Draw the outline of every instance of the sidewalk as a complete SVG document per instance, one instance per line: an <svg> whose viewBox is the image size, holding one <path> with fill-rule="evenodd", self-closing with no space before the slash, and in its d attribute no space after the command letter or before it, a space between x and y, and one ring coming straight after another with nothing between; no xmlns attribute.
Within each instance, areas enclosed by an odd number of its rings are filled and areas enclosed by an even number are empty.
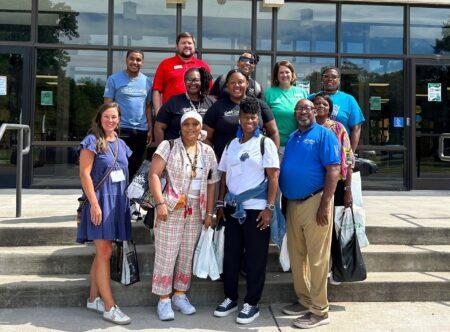
<svg viewBox="0 0 450 332"><path fill-rule="evenodd" d="M242 326L235 323L235 314L225 318L216 318L212 316L212 307L198 307L197 313L191 316L184 316L177 312L175 321L165 322L158 321L155 311L155 307L128 307L123 309L133 320L129 326L116 326L102 320L100 315L88 311L83 308L56 308L4 309L0 311L0 331L19 331L23 332L32 331L168 331L259 331L263 332L290 331L301 331L291 326L292 317L282 315L280 310L282 303L270 306L265 305L261 307L261 316L251 324ZM315 331L343 331L347 332L358 331L382 332L389 331L406 331L442 332L450 331L450 302L434 302L410 303L406 302L354 303L332 303L330 310L331 324L313 329Z"/></svg>

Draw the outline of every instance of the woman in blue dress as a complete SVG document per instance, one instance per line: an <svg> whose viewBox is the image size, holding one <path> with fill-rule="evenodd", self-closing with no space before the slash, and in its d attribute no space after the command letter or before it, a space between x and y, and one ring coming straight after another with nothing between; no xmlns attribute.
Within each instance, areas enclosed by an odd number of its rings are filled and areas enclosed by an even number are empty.
<svg viewBox="0 0 450 332"><path fill-rule="evenodd" d="M93 240L96 252L90 273L91 281L90 296L87 302L87 309L103 314L103 319L118 324L127 324L131 322L130 318L122 312L113 299L110 282L110 259L112 251L112 240L131 240L131 229L129 203L128 199L125 195L125 189L128 183L128 158L131 154L131 150L117 135L120 118L120 111L117 103L105 103L99 109L92 123L89 135L85 137L81 143L80 160L80 177L83 191L87 198L87 202L83 207L81 219L77 234L77 243L83 243ZM97 191L93 188L104 179Z"/></svg>

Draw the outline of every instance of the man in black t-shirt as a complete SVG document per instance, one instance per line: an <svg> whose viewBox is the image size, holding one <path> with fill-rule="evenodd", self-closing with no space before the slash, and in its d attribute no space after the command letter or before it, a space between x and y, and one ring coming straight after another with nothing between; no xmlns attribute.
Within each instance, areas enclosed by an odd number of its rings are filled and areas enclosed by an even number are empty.
<svg viewBox="0 0 450 332"><path fill-rule="evenodd" d="M256 66L259 61L259 56L255 53L250 51L246 51L241 54L237 62L237 68L245 74L248 78L248 87L246 93L247 96L257 98L263 100L263 91L261 85L250 76L254 71ZM210 91L210 95L214 96L219 99L223 98L224 96L228 94L227 88L225 83L226 79L226 75L220 75L215 81L213 86Z"/></svg>

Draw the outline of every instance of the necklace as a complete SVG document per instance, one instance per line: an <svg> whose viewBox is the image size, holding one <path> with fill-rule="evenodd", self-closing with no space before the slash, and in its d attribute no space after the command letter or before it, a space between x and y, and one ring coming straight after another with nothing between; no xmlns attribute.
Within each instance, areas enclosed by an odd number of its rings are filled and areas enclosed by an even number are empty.
<svg viewBox="0 0 450 332"><path fill-rule="evenodd" d="M187 99L188 99L189 102L192 109L198 113L199 113L199 110L201 101L198 101L198 107L196 108L193 102L189 96L187 92L185 94Z"/></svg>
<svg viewBox="0 0 450 332"><path fill-rule="evenodd" d="M195 178L196 176L196 168L198 160L197 145L196 146L194 158L194 160L192 160L186 148L186 154L188 159L190 163L191 169L191 178Z"/></svg>

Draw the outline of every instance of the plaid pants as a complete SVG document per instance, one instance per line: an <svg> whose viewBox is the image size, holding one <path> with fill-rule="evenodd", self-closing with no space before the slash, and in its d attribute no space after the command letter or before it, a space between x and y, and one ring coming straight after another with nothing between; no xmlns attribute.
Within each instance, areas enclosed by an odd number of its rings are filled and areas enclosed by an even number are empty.
<svg viewBox="0 0 450 332"><path fill-rule="evenodd" d="M152 292L157 295L167 295L172 293L172 289L179 291L186 291L189 289L192 272L193 253L201 231L202 225L200 210L199 200L189 198L191 204L192 202L192 215L187 215L184 219L184 209L179 209L170 211L166 222L158 221L157 226L154 230L155 238L155 258L152 282Z"/></svg>

